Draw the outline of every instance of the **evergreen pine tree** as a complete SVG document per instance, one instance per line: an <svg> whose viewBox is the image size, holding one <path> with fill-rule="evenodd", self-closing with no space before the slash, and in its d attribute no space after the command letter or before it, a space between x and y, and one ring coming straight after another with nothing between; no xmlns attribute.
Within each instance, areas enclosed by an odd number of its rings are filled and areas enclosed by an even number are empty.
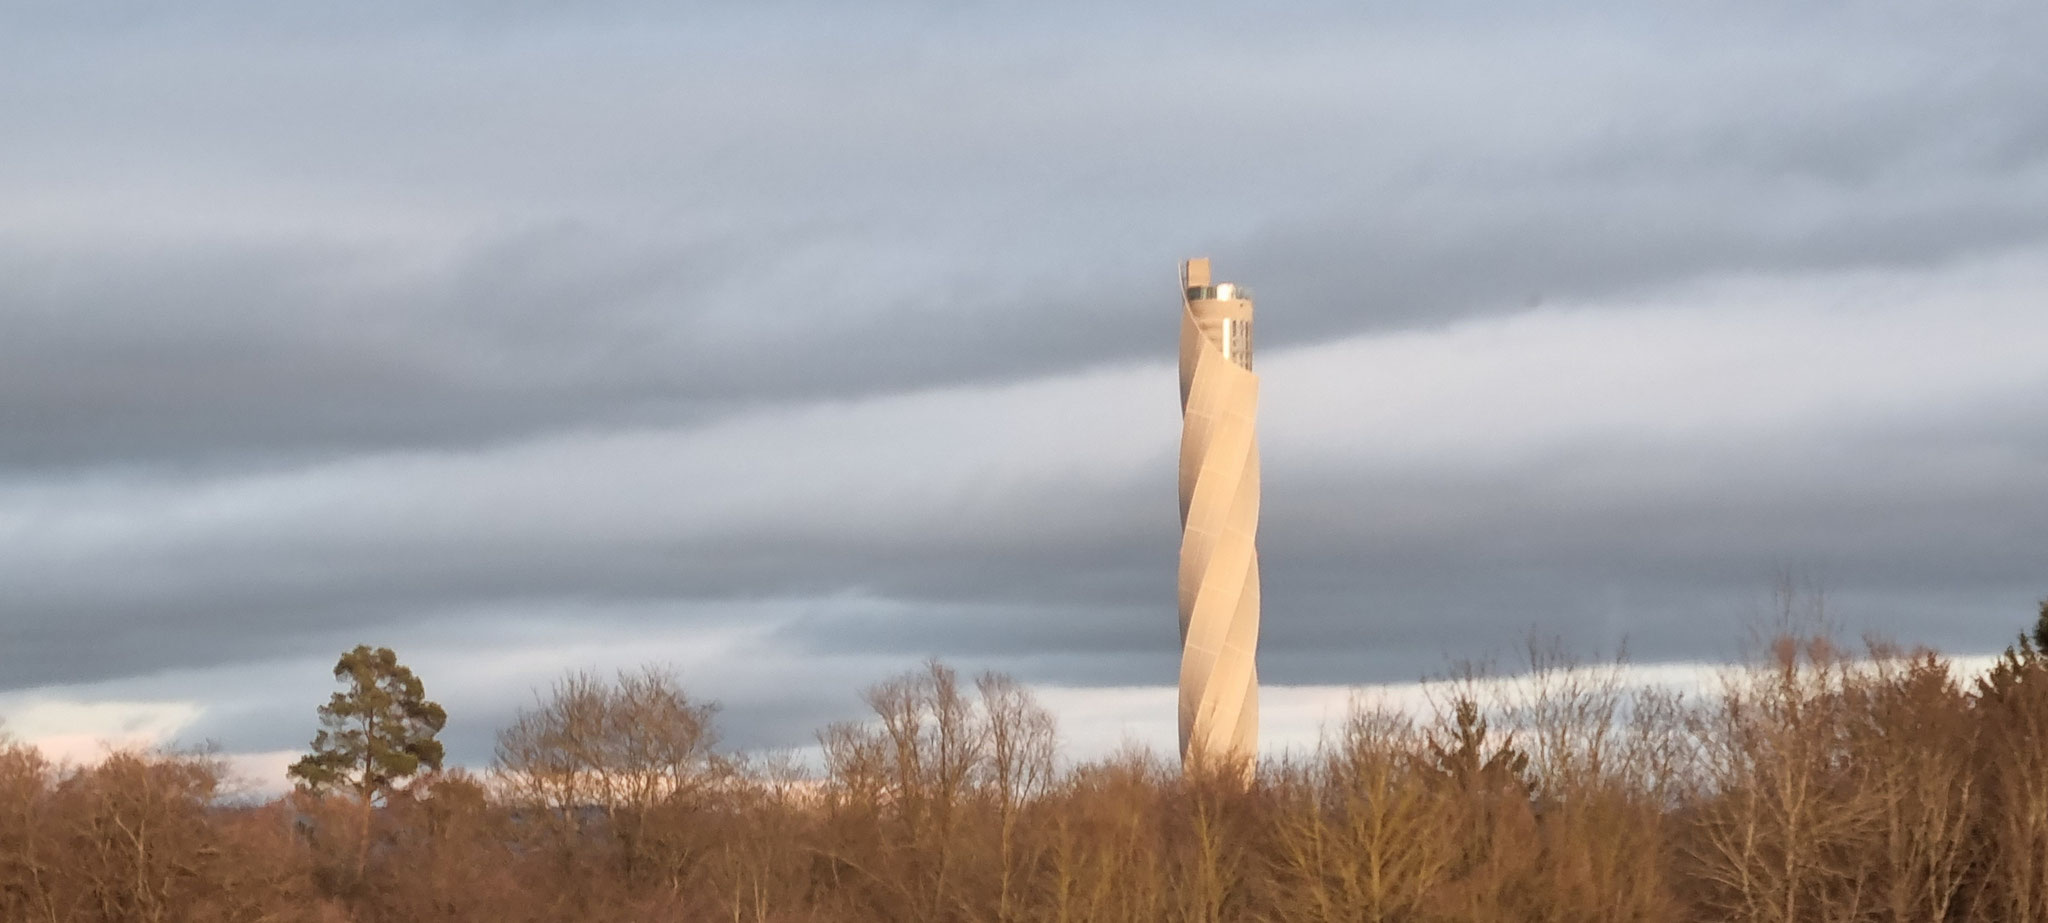
<svg viewBox="0 0 2048 923"><path fill-rule="evenodd" d="M446 723L444 708L425 698L422 682L387 649L360 645L340 657L333 676L349 685L318 710L322 728L312 742L311 752L292 765L287 772L308 789L319 792L342 788L354 791L365 803L387 795L401 781L424 769L439 770L443 757L443 745L434 738Z"/></svg>

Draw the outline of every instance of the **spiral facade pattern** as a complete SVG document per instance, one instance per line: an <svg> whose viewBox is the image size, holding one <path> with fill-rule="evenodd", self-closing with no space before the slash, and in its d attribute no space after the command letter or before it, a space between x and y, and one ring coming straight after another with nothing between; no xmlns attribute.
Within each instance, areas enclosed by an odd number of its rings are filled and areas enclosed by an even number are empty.
<svg viewBox="0 0 2048 923"><path fill-rule="evenodd" d="M1183 418L1179 486L1183 529L1178 578L1182 657L1179 681L1179 741L1183 765L1235 763L1246 765L1256 755L1258 710L1255 653L1260 615L1260 585L1256 543L1260 498L1260 468L1255 429L1259 381L1252 369L1252 303L1249 293L1231 284L1211 284L1206 258L1184 263L1179 367Z"/></svg>

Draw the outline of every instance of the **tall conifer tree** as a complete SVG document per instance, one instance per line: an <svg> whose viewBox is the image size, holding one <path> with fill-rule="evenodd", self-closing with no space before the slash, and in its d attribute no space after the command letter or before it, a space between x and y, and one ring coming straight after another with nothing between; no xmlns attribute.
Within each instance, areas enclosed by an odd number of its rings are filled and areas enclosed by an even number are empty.
<svg viewBox="0 0 2048 923"><path fill-rule="evenodd" d="M336 679L349 685L317 710L322 727L312 742L310 753L289 767L288 773L314 792L342 788L354 791L365 803L388 794L401 781L424 769L438 770L442 765L443 745L434 738L447 721L444 708L424 697L423 683L387 649L360 645L341 656L333 672Z"/></svg>

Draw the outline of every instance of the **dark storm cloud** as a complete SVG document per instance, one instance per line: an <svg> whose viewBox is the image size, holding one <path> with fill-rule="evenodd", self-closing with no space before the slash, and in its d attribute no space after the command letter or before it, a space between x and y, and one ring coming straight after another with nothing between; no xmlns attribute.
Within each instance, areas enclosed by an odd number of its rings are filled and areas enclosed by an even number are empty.
<svg viewBox="0 0 2048 923"><path fill-rule="evenodd" d="M21 15L74 41L17 41L18 94L0 100L10 124L0 287L2 466L258 462L387 446L466 446L574 427L689 422L773 402L1032 376L1157 354L1158 317L1126 307L1155 300L1163 267L1190 250L1215 249L1288 315L1261 328L1269 347L1629 290L1715 273L1932 263L2048 234L2048 116L2034 103L2048 78L1982 20L1903 23L1765 13L1690 35L1657 20L1527 22L1495 10L1379 20L1330 7L1256 20L1114 16L1077 35L993 10L940 16L914 3L793 30L817 11L700 6L682 17L621 3L568 17L540 6L487 29L470 14L369 9L417 33L322 32L330 14L292 6L247 19L231 4L103 38L38 6Z"/></svg>
<svg viewBox="0 0 2048 923"><path fill-rule="evenodd" d="M2028 300L2040 273L1962 269L1940 280L1757 286L1630 322L1628 304L1448 332L1272 354L1267 363L1267 676L1281 682L1410 678L1459 640L1540 626L1592 647L1630 643L1644 656L1681 657L1741 636L1741 606L1783 566L1803 567L1891 601L1865 623L1978 647L2002 639L2025 595L2040 531L2043 425L2024 409L2043 378L2024 346L2041 328ZM647 624L684 632L762 625L780 650L876 658L938 653L1029 665L1038 678L1120 683L1165 675L1174 522L1158 475L1172 466L1170 370L1152 365L1017 385L813 405L692 428L571 437L474 453L370 457L261 478L116 482L16 493L8 505L42 528L18 531L6 593L21 610L12 685L34 685L344 646L348 638L410 632L409 623L518 612L541 599L568 606L630 605ZM1845 313L1801 302L1865 288L1895 293ZM1931 604L1961 580L1979 594L1947 612ZM1633 349L1604 357L1586 351L1610 338ZM86 655L69 638L98 637ZM1710 377L1735 359L1741 374Z"/></svg>
<svg viewBox="0 0 2048 923"><path fill-rule="evenodd" d="M739 631L727 661L690 662L754 744L797 744L864 682L933 652L1060 683L1155 683L1171 679L1172 265L1200 251L1259 290L1267 438L1265 679L1278 682L1402 680L1527 626L1660 659L1722 654L1777 568L1816 570L1863 625L1976 651L2000 643L2036 593L2048 438L2034 409L2046 381L2002 345L2048 334L2007 302L2037 304L2043 279L2020 270L2048 241L2048 72L2028 43L2048 25L2031 5L1941 10L1706 4L1554 11L1456 2L1405 15L1331 3L1260 13L1212 7L739 4L602 4L0 5L0 666L0 689L48 686L203 700L212 708L190 732L245 749L298 746L333 652L364 639L400 645L460 708L459 749L474 761L528 686L604 653L556 650L569 637L688 651ZM239 675L288 671L296 698L256 701Z"/></svg>

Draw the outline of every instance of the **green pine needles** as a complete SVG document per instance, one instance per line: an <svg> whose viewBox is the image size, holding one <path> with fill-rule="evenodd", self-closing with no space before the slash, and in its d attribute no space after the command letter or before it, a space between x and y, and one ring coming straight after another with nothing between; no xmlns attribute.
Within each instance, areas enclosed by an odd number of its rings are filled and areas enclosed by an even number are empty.
<svg viewBox="0 0 2048 923"><path fill-rule="evenodd" d="M403 781L423 770L440 770L443 758L443 745L433 738L445 726L446 714L442 706L425 698L423 685L410 669L399 663L393 650L360 645L341 656L332 674L349 687L318 709L322 728L311 743L312 752L289 767L288 774L312 791L351 790L367 803L385 797Z"/></svg>

